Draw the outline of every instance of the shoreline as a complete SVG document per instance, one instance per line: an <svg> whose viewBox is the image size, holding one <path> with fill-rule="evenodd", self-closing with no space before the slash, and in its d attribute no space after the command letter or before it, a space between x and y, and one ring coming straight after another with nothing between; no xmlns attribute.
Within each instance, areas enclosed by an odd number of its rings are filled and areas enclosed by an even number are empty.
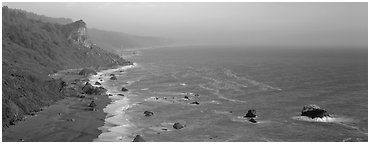
<svg viewBox="0 0 370 144"><path fill-rule="evenodd" d="M84 76L78 75L79 69L72 69L58 72L58 75L53 75L61 78L61 79L69 84L63 90L66 96L62 99L55 102L52 105L43 107L41 111L32 116L26 116L24 121L20 121L15 125L10 127L3 131L2 140L4 142L21 142L25 141L36 142L91 142L99 136L102 132L99 128L105 124L105 119L107 115L103 109L112 101L106 93L98 95L89 95L80 93L81 89L88 80L91 84L91 76ZM88 106L93 99L97 106L97 111L89 110ZM99 71L114 69L118 69L123 66L114 66L116 67L98 68ZM130 64L125 66L131 66Z"/></svg>
<svg viewBox="0 0 370 144"><path fill-rule="evenodd" d="M133 65L124 66L106 70L99 71L97 75L91 76L90 81L94 83L95 81L100 82L103 87L107 89L108 98L112 101L103 109L106 114L106 116L104 120L104 124L100 127L97 128L101 131L100 135L93 140L95 142L111 142L115 140L111 139L116 136L110 135L117 132L114 127L130 124L132 122L116 120L115 117L119 117L126 116L123 109L125 109L130 107L130 102L128 98L127 98L130 94L130 92L124 91L121 90L122 86L125 87L131 84L127 83L123 85L116 86L118 85L111 83L106 83L112 80L110 79L113 75L118 76L126 72L126 70L136 67L138 63L133 63ZM124 136L126 137L125 141L131 142L133 138L125 136L120 135L116 141L122 141ZM119 132L125 132L122 128ZM121 81L123 80L118 79L117 82ZM122 109L121 111L116 109Z"/></svg>

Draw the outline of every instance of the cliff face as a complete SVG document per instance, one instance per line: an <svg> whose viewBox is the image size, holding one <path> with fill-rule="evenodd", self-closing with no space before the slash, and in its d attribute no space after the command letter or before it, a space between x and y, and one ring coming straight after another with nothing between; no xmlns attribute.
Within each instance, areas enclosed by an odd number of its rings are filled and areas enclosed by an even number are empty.
<svg viewBox="0 0 370 144"><path fill-rule="evenodd" d="M131 64L131 62L125 60L114 54L108 52L90 43L86 31L86 24L82 21L78 21L70 24L64 25L43 22L40 20L29 19L24 12L22 12L4 7L2 9L2 77L2 115L3 129L19 120L21 120L25 114L29 114L66 96L58 92L61 85L61 81L52 79L47 75L59 70L75 68L103 66L124 65Z"/></svg>
<svg viewBox="0 0 370 144"><path fill-rule="evenodd" d="M90 48L92 45L93 44L89 41L87 32L87 28L86 23L82 20L80 20L73 23L65 25L64 28L68 40L69 40L78 45L81 45L87 48Z"/></svg>

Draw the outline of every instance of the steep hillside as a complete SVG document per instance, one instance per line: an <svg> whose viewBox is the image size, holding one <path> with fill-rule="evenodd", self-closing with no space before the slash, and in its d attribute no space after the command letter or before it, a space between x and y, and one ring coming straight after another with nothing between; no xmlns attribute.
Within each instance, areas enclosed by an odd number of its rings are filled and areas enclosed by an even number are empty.
<svg viewBox="0 0 370 144"><path fill-rule="evenodd" d="M12 9L18 13L22 13L23 14L29 19L38 20L42 22L48 23L61 24L63 25L68 24L73 22L72 19L68 18L55 18L49 17L42 15L37 14L35 13L29 12L19 9Z"/></svg>
<svg viewBox="0 0 370 144"><path fill-rule="evenodd" d="M129 49L132 48L141 48L159 46L163 46L172 43L172 41L168 39L153 37L137 36L119 32L115 32L100 30L91 28L87 30L89 31L88 32L92 42L104 48L111 50Z"/></svg>
<svg viewBox="0 0 370 144"><path fill-rule="evenodd" d="M167 39L155 37L141 36L134 35L118 32L106 31L93 28L88 28L87 31L90 40L95 44L106 50L115 52L114 51L116 50L132 48L140 48L158 46L162 46L167 45L173 43L173 41ZM73 22L71 19L65 18L55 18L49 17L18 9L13 9L18 13L19 13L23 14L26 18L47 23L59 24L64 25L69 24Z"/></svg>
<svg viewBox="0 0 370 144"><path fill-rule="evenodd" d="M22 11L10 9L6 6L2 8L2 68L2 102L3 100L2 108L3 130L10 124L14 124L17 120L21 120L24 114L28 114L33 111L37 111L42 107L64 97L59 91L62 84L61 80L53 80L47 75L63 69L89 67L121 65L126 65L131 63L94 45L89 41L86 29L86 24L81 20L67 25L63 25L52 23L46 23L41 21L28 18L26 13Z"/></svg>

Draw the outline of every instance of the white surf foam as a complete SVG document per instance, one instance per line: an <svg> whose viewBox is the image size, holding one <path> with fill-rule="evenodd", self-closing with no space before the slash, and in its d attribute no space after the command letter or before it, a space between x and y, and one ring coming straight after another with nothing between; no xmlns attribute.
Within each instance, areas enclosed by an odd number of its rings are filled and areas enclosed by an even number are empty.
<svg viewBox="0 0 370 144"><path fill-rule="evenodd" d="M100 82L103 87L107 89L107 94L110 94L109 98L113 101L102 110L107 114L105 121L105 125L99 128L102 132L95 141L131 141L132 139L129 133L132 127L136 127L129 121L130 117L125 114L125 112L130 106L130 101L128 98L131 92L123 92L118 90L119 86L114 85L116 84L108 83L110 78L110 74L118 71L122 71L124 72L128 69L133 68L139 65L135 63L132 65L124 66L112 69L104 70L97 72L98 74L90 77L90 80L94 85L96 81ZM118 95L120 94L124 94L124 96ZM104 81L100 81L101 79Z"/></svg>
<svg viewBox="0 0 370 144"><path fill-rule="evenodd" d="M260 82L254 81L256 80L248 79L246 78L241 76L237 76L235 73L228 69L223 72L229 77L235 78L235 79L244 81L253 85L261 87L264 90L270 90L268 89L282 91L282 89L277 87L274 87ZM242 87L248 87L245 85L241 84Z"/></svg>
<svg viewBox="0 0 370 144"><path fill-rule="evenodd" d="M335 123L348 122L352 121L350 119L346 118L334 117L330 117L316 118L312 118L304 116L296 116L292 117L293 119L302 121L313 122L320 122Z"/></svg>

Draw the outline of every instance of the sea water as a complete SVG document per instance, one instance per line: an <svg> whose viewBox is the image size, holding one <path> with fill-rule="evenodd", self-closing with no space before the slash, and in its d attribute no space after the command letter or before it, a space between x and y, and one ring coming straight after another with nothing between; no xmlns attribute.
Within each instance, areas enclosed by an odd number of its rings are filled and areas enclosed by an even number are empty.
<svg viewBox="0 0 370 144"><path fill-rule="evenodd" d="M183 141L197 142L206 141L327 141L367 141L368 114L367 91L367 49L338 49L334 48L320 49L262 49L239 46L189 46L187 47L172 47L124 51L124 57L136 63L133 66L104 71L100 72L92 81L102 81L102 85L108 89L112 102L104 110L107 114L105 125L99 128L103 132L95 141L132 141L137 134L141 135L147 141L170 141L174 142ZM333 116L322 119L313 119L299 116L302 109L307 104L316 104L328 111ZM243 117L249 109L255 109L257 113L257 123L251 123ZM185 129L175 129L171 126L177 122L185 124ZM143 112L148 110L153 112L154 116L145 116ZM116 75L118 80L109 80L111 73ZM128 88L129 92L121 92L122 87ZM196 101L200 104L191 104Z"/></svg>

